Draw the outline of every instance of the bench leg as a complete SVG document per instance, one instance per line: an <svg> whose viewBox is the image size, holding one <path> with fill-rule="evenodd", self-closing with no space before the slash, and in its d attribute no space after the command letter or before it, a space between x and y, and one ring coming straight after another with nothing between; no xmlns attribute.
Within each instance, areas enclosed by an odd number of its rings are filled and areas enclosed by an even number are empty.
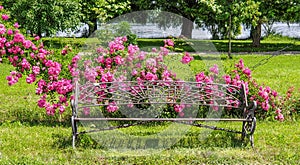
<svg viewBox="0 0 300 165"><path fill-rule="evenodd" d="M75 117L73 116L71 117L72 129L72 146L75 150L75 144L77 136L77 125L75 119Z"/></svg>
<svg viewBox="0 0 300 165"><path fill-rule="evenodd" d="M251 122L245 122L245 121L243 122L242 131L242 135L241 137L242 141L243 141L245 137L249 135L249 139L252 147L254 147L254 136L253 136L256 126L256 118L254 117Z"/></svg>
<svg viewBox="0 0 300 165"><path fill-rule="evenodd" d="M252 148L254 148L254 139L253 135L254 134L250 135L249 139L250 137L250 143Z"/></svg>
<svg viewBox="0 0 300 165"><path fill-rule="evenodd" d="M246 128L245 127L246 123L244 120L242 126L242 132L241 139L243 142L246 135Z"/></svg>
<svg viewBox="0 0 300 165"><path fill-rule="evenodd" d="M252 123L249 135L250 135L250 142L253 149L254 147L254 136L253 135L256 128L256 120L255 116L252 120Z"/></svg>

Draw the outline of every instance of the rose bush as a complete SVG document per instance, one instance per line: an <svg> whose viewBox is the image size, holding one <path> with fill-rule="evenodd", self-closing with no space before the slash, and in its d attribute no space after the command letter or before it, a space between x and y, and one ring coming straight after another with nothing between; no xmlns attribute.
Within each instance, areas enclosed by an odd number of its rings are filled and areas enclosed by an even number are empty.
<svg viewBox="0 0 300 165"><path fill-rule="evenodd" d="M172 49L175 44L171 39L164 40L164 46L160 50L152 49L156 56L146 59L147 53L139 50L139 46L128 43L126 37L118 37L109 43L107 48L99 47L93 54L95 63L83 56L73 54L70 45L63 48L59 54L45 48L40 40L39 36L35 36L33 41L29 40L20 32L18 23L11 23L8 15L0 5L2 17L0 24L0 60L7 59L10 64L14 66L16 70L11 72L7 78L9 86L17 83L19 78L26 75L26 83L37 83L36 93L40 98L37 103L40 108L45 108L47 115L54 115L58 111L61 115L69 105L69 102L72 97L73 86L72 81L73 78L80 79L81 74L80 70L83 70L83 75L86 80L92 82L108 82L117 81L132 80L140 82L157 80L172 81L177 80L176 74L171 72L163 63L164 57L168 55L170 47ZM225 75L219 75L219 67L216 65L209 69L210 73L201 72L195 75L196 82L202 83L225 82L225 83L241 87L241 84L245 84L247 93L249 97L248 99L257 101L258 105L256 116L263 118L268 116L272 116L277 120L283 121L284 117L281 109L283 105L278 102L279 97L276 91L267 86L259 86L252 77L250 68L245 67L242 59L235 66L233 70ZM167 108L177 114L184 115L184 111L185 105L175 104ZM188 52L184 52L181 60L182 64L188 64L194 59ZM107 112L112 113L118 111L118 107L115 102L111 101L106 108ZM120 66L130 66L130 70L120 75L114 75ZM86 114L90 113L87 108ZM77 64L82 61L84 64Z"/></svg>

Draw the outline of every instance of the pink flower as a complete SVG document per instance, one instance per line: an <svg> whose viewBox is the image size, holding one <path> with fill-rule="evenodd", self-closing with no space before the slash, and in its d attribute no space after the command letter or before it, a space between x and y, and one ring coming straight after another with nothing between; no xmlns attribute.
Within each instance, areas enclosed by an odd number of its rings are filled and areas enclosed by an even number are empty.
<svg viewBox="0 0 300 165"><path fill-rule="evenodd" d="M271 92L271 89L268 85L265 89L266 92L269 93Z"/></svg>
<svg viewBox="0 0 300 165"><path fill-rule="evenodd" d="M5 8L2 6L0 6L0 10L3 10Z"/></svg>
<svg viewBox="0 0 300 165"><path fill-rule="evenodd" d="M108 72L104 74L103 74L101 78L101 81L104 82L112 82L114 79L114 75L112 73Z"/></svg>
<svg viewBox="0 0 300 165"><path fill-rule="evenodd" d="M46 112L47 114L53 116L55 114L55 110L54 106L53 106L48 103L45 104Z"/></svg>
<svg viewBox="0 0 300 165"><path fill-rule="evenodd" d="M231 77L229 75L225 75L224 77L223 75L223 79L224 79L226 84L230 84L231 82Z"/></svg>
<svg viewBox="0 0 300 165"><path fill-rule="evenodd" d="M40 108L44 108L46 103L46 100L45 99L42 99L38 100L38 105Z"/></svg>
<svg viewBox="0 0 300 165"><path fill-rule="evenodd" d="M217 65L215 63L214 66L209 69L212 73L217 74L219 73L219 70Z"/></svg>
<svg viewBox="0 0 300 165"><path fill-rule="evenodd" d="M34 74L28 74L30 75L26 78L26 82L29 84L33 83L34 81L35 83L36 78Z"/></svg>
<svg viewBox="0 0 300 165"><path fill-rule="evenodd" d="M13 34L13 30L11 29L10 28L7 32L8 35L12 35Z"/></svg>
<svg viewBox="0 0 300 165"><path fill-rule="evenodd" d="M247 76L251 76L251 70L249 68L245 68L243 71L243 73L247 75Z"/></svg>
<svg viewBox="0 0 300 165"><path fill-rule="evenodd" d="M185 105L183 104L179 104L181 105L176 104L175 106L174 104L174 108L175 112L182 112L185 107Z"/></svg>
<svg viewBox="0 0 300 165"><path fill-rule="evenodd" d="M279 113L281 114L279 114L274 118L277 120L282 121L280 122L284 121L284 117L283 114Z"/></svg>
<svg viewBox="0 0 300 165"><path fill-rule="evenodd" d="M168 46L173 47L174 45L174 44L173 40L169 39L165 39L167 40L164 40L164 45L165 43L164 47L170 47Z"/></svg>
<svg viewBox="0 0 300 165"><path fill-rule="evenodd" d="M138 57L140 60L144 60L146 57L146 52L142 51L141 51L139 55L138 56Z"/></svg>
<svg viewBox="0 0 300 165"><path fill-rule="evenodd" d="M281 112L282 111L278 108L275 112L276 114L280 114Z"/></svg>
<svg viewBox="0 0 300 165"><path fill-rule="evenodd" d="M205 74L203 73L205 72L202 72L196 75L196 82L203 82L206 78Z"/></svg>
<svg viewBox="0 0 300 165"><path fill-rule="evenodd" d="M33 38L35 39L33 40L37 40L36 41L41 39L39 38L41 37L37 36Z"/></svg>
<svg viewBox="0 0 300 165"><path fill-rule="evenodd" d="M193 59L192 55L191 57L190 54L187 52L185 52L184 56L183 56L181 61L183 64L187 64L191 62Z"/></svg>
<svg viewBox="0 0 300 165"><path fill-rule="evenodd" d="M240 59L239 63L235 65L236 67L242 70L244 67L244 63L242 59Z"/></svg>
<svg viewBox="0 0 300 165"><path fill-rule="evenodd" d="M30 63L25 59L27 58L23 58L21 64L22 68L26 70L30 70L30 65L31 67Z"/></svg>
<svg viewBox="0 0 300 165"><path fill-rule="evenodd" d="M164 56L165 56L169 54L169 50L168 49L164 47L160 47L160 52L161 50L160 54Z"/></svg>
<svg viewBox="0 0 300 165"><path fill-rule="evenodd" d="M63 79L54 84L55 89L58 94L66 95L68 93L72 91L73 87L72 82L71 80Z"/></svg>
<svg viewBox="0 0 300 165"><path fill-rule="evenodd" d="M18 79L21 78L16 71L12 71L11 73L10 71L10 76L8 76L7 75L6 80L8 80L8 85L10 86L18 82Z"/></svg>
<svg viewBox="0 0 300 165"><path fill-rule="evenodd" d="M30 40L26 40L23 42L23 46L27 49L29 49L33 44Z"/></svg>
<svg viewBox="0 0 300 165"><path fill-rule="evenodd" d="M124 59L119 55L117 56L116 56L114 60L117 65L120 65L124 63Z"/></svg>
<svg viewBox="0 0 300 165"><path fill-rule="evenodd" d="M25 38L22 34L18 33L16 34L15 35L13 41L17 43L21 43L25 41Z"/></svg>
<svg viewBox="0 0 300 165"><path fill-rule="evenodd" d="M166 78L171 76L171 73L167 70L165 70L162 75L162 77Z"/></svg>
<svg viewBox="0 0 300 165"><path fill-rule="evenodd" d="M0 35L1 35L5 34L6 30L5 26L2 24L0 24Z"/></svg>
<svg viewBox="0 0 300 165"><path fill-rule="evenodd" d="M61 52L62 55L66 55L68 53L66 49L63 49Z"/></svg>
<svg viewBox="0 0 300 165"><path fill-rule="evenodd" d="M137 68L141 68L142 67L141 63L137 63L136 66Z"/></svg>
<svg viewBox="0 0 300 165"><path fill-rule="evenodd" d="M40 72L40 67L38 66L34 66L33 65L32 70L35 75L38 75Z"/></svg>
<svg viewBox="0 0 300 165"><path fill-rule="evenodd" d="M151 68L156 67L157 63L155 59L151 58L150 58L146 60L146 67L149 69L153 69Z"/></svg>
<svg viewBox="0 0 300 165"><path fill-rule="evenodd" d="M66 103L67 102L67 98L65 96L61 96L59 97L60 103Z"/></svg>
<svg viewBox="0 0 300 165"><path fill-rule="evenodd" d="M262 106L261 104L263 110L268 111L270 107L269 103L267 102L262 102Z"/></svg>
<svg viewBox="0 0 300 165"><path fill-rule="evenodd" d="M114 112L118 110L119 108L116 104L116 102L110 102L108 106L106 108L108 112Z"/></svg>
<svg viewBox="0 0 300 165"><path fill-rule="evenodd" d="M116 38L115 39L115 40L110 42L109 45L110 52L111 54L119 50L124 50L125 48L123 44L123 38L118 37Z"/></svg>
<svg viewBox="0 0 300 165"><path fill-rule="evenodd" d="M61 105L60 107L59 105L59 113L62 114L65 110L65 106Z"/></svg>
<svg viewBox="0 0 300 165"><path fill-rule="evenodd" d="M3 20L8 20L9 18L9 16L5 14L3 14L2 17Z"/></svg>
<svg viewBox="0 0 300 165"><path fill-rule="evenodd" d="M110 64L114 61L109 57L105 59L105 64L108 65L112 65Z"/></svg>
<svg viewBox="0 0 300 165"><path fill-rule="evenodd" d="M138 73L136 69L133 69L131 73L132 76L136 76Z"/></svg>
<svg viewBox="0 0 300 165"><path fill-rule="evenodd" d="M85 115L89 115L90 113L90 108L89 107L85 107L83 108L84 114Z"/></svg>
<svg viewBox="0 0 300 165"><path fill-rule="evenodd" d="M149 72L148 71L145 77L145 79L151 81L159 79L156 77L158 76Z"/></svg>
<svg viewBox="0 0 300 165"><path fill-rule="evenodd" d="M279 96L278 95L277 91L273 90L272 93L273 96L275 97Z"/></svg>
<svg viewBox="0 0 300 165"><path fill-rule="evenodd" d="M15 24L14 22L14 26L15 28L19 28L19 25L17 21Z"/></svg>
<svg viewBox="0 0 300 165"><path fill-rule="evenodd" d="M138 50L139 52L139 47L136 45L132 45L131 43L128 47L128 52L129 56L133 56Z"/></svg>
<svg viewBox="0 0 300 165"><path fill-rule="evenodd" d="M185 113L184 115L184 112L179 112L179 116L182 117L184 117Z"/></svg>

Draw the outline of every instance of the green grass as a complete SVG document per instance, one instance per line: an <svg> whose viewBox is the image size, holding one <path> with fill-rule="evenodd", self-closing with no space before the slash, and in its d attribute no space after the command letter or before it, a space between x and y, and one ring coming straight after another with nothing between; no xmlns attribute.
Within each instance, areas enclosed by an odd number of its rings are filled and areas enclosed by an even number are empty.
<svg viewBox="0 0 300 165"><path fill-rule="evenodd" d="M76 150L72 149L71 142L71 128L69 120L71 112L69 108L59 122L59 116L51 117L47 116L44 111L36 106L36 102L38 98L35 94L35 88L34 84L29 85L25 83L25 76L16 85L9 87L6 82L5 78L13 68L6 64L0 64L0 108L0 164L239 164L298 164L300 157L300 123L291 121L279 122L258 121L257 128L255 134L255 148L251 149L248 138L245 142L240 142L240 135L217 131L208 132L207 138L203 138L205 129L193 128L189 129L187 133L183 135L173 134L159 137L159 145L153 149L141 149L148 139L152 140L150 135L154 135L158 132L165 129L166 125L156 127L146 126L133 127L120 130L125 134L134 138L127 138L123 136L117 136L113 137L113 132L104 132L101 134L95 134L91 137L100 137L104 143L96 143L101 140L96 141L86 134L79 137ZM300 59L299 55L283 55L272 58L264 65L257 67L253 72L253 76L260 83L264 83L284 94L290 85L300 89L300 69L298 66ZM245 60L245 65L250 67L269 56L251 55L234 55L233 60L226 60L222 62L224 66L228 66L236 62L241 58ZM242 123L225 123L219 122L216 126L229 128L240 129ZM197 61L192 63L193 70L200 70L204 68L203 61ZM110 149L119 146L128 146L132 148L126 150ZM137 145L138 141L133 141L138 138L142 139L142 145ZM173 142L177 140L177 143L166 143L171 140ZM173 128L170 130L178 130L178 128ZM113 143L118 139L117 143Z"/></svg>
<svg viewBox="0 0 300 165"><path fill-rule="evenodd" d="M197 56L196 54L195 58L200 60L195 60L191 63L191 67L194 73L198 73L204 70L208 70L208 67L216 63L220 66L220 71L225 71L229 69L233 69L233 64L237 63L242 58L245 64L245 67L249 67L252 71L252 75L254 79L256 79L259 84L263 84L269 86L273 89L277 90L280 94L284 95L287 91L289 87L294 86L296 90L296 94L300 97L298 89L300 89L300 68L298 65L300 62L300 55L283 55L275 56L271 58L264 64L265 60L271 56L269 55L233 55L233 60L226 59L227 55L203 55ZM253 68L256 64L257 67ZM263 65L257 65L261 63Z"/></svg>
<svg viewBox="0 0 300 165"><path fill-rule="evenodd" d="M281 36L277 35L273 35L263 39L260 47L252 47L252 40L232 40L232 52L262 52L277 51L286 48L284 51L300 51L300 40ZM176 51L187 51L191 52L195 51L199 52L203 51L210 52L228 52L228 40L190 40L184 41L175 39L176 46ZM42 38L43 43L46 47L55 48L62 48L68 44L75 48L81 48L87 45L93 45L89 42L94 42L95 39L91 38ZM158 48L164 46L163 39L146 39L138 38L137 42L139 46L142 50L150 51L154 47ZM187 45L182 44L186 43Z"/></svg>
<svg viewBox="0 0 300 165"><path fill-rule="evenodd" d="M252 41L250 40L232 40L232 52L261 52L278 51L284 49L284 51L300 51L300 40L293 39L285 37L270 37L261 41L261 46L259 47L252 47ZM200 52L204 51L209 52L228 52L228 40L187 40L188 45L182 46L178 45L178 50L182 50L192 52L197 51L195 52ZM150 48L163 46L163 40L165 39L138 39L138 45L143 49L147 50ZM176 44L176 39L175 42ZM180 43L182 42L181 40Z"/></svg>
<svg viewBox="0 0 300 165"><path fill-rule="evenodd" d="M92 146L90 142L83 146L79 146L74 150L71 148L70 127L30 126L17 122L14 123L5 123L0 126L0 154L1 152L0 164L81 164L118 164L122 163L131 164L152 164L156 163L163 164L235 164L297 164L300 159L300 147L300 136L299 123L293 122L286 122L282 123L274 122L259 122L255 135L255 148L253 149L246 143L240 143L237 135L216 131L211 132L207 138L199 140L199 130L196 134L192 129L190 134L182 137L184 140L179 141L177 145L167 149L154 149L138 150L130 149L126 150L100 149ZM149 128L145 131L153 131L154 128ZM138 128L133 130L138 133Z"/></svg>

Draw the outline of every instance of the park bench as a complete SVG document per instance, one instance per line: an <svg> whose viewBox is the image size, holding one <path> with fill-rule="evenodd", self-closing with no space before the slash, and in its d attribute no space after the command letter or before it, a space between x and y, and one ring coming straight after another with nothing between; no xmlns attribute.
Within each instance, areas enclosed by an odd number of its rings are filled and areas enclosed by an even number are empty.
<svg viewBox="0 0 300 165"><path fill-rule="evenodd" d="M216 130L221 130L241 134L242 141L246 136L249 137L252 148L254 144L253 134L256 126L256 120L254 113L256 106L256 102L249 103L247 100L245 85L235 86L226 84L210 83L204 83L184 81L146 81L142 82L132 81L121 81L119 82L89 83L81 84L75 81L75 87L74 98L71 102L72 108L72 115L71 119L72 125L72 144L74 148L77 137L80 134L89 133L87 131L78 132L78 123L82 121L106 121L125 122L125 124L115 125L99 129L101 131L134 126L146 122L176 122L182 124L186 124L198 127L204 127ZM219 121L241 122L241 131L225 129L214 126L206 126L200 122ZM203 117L199 117L198 110L205 107L214 112L219 112L223 110L238 109L239 114L232 114L231 117L223 118L220 114ZM177 115L165 116L161 109L166 110L168 107L174 110L174 105L185 105L184 116ZM115 117L107 113L108 106L113 106L112 108L119 107L118 111L126 115ZM98 114L94 115L88 114L84 115L85 111L89 111L90 108L97 108ZM156 109L159 113L152 112ZM138 113L134 113L138 109ZM144 111L146 113L140 113ZM89 131L94 132L94 130Z"/></svg>

